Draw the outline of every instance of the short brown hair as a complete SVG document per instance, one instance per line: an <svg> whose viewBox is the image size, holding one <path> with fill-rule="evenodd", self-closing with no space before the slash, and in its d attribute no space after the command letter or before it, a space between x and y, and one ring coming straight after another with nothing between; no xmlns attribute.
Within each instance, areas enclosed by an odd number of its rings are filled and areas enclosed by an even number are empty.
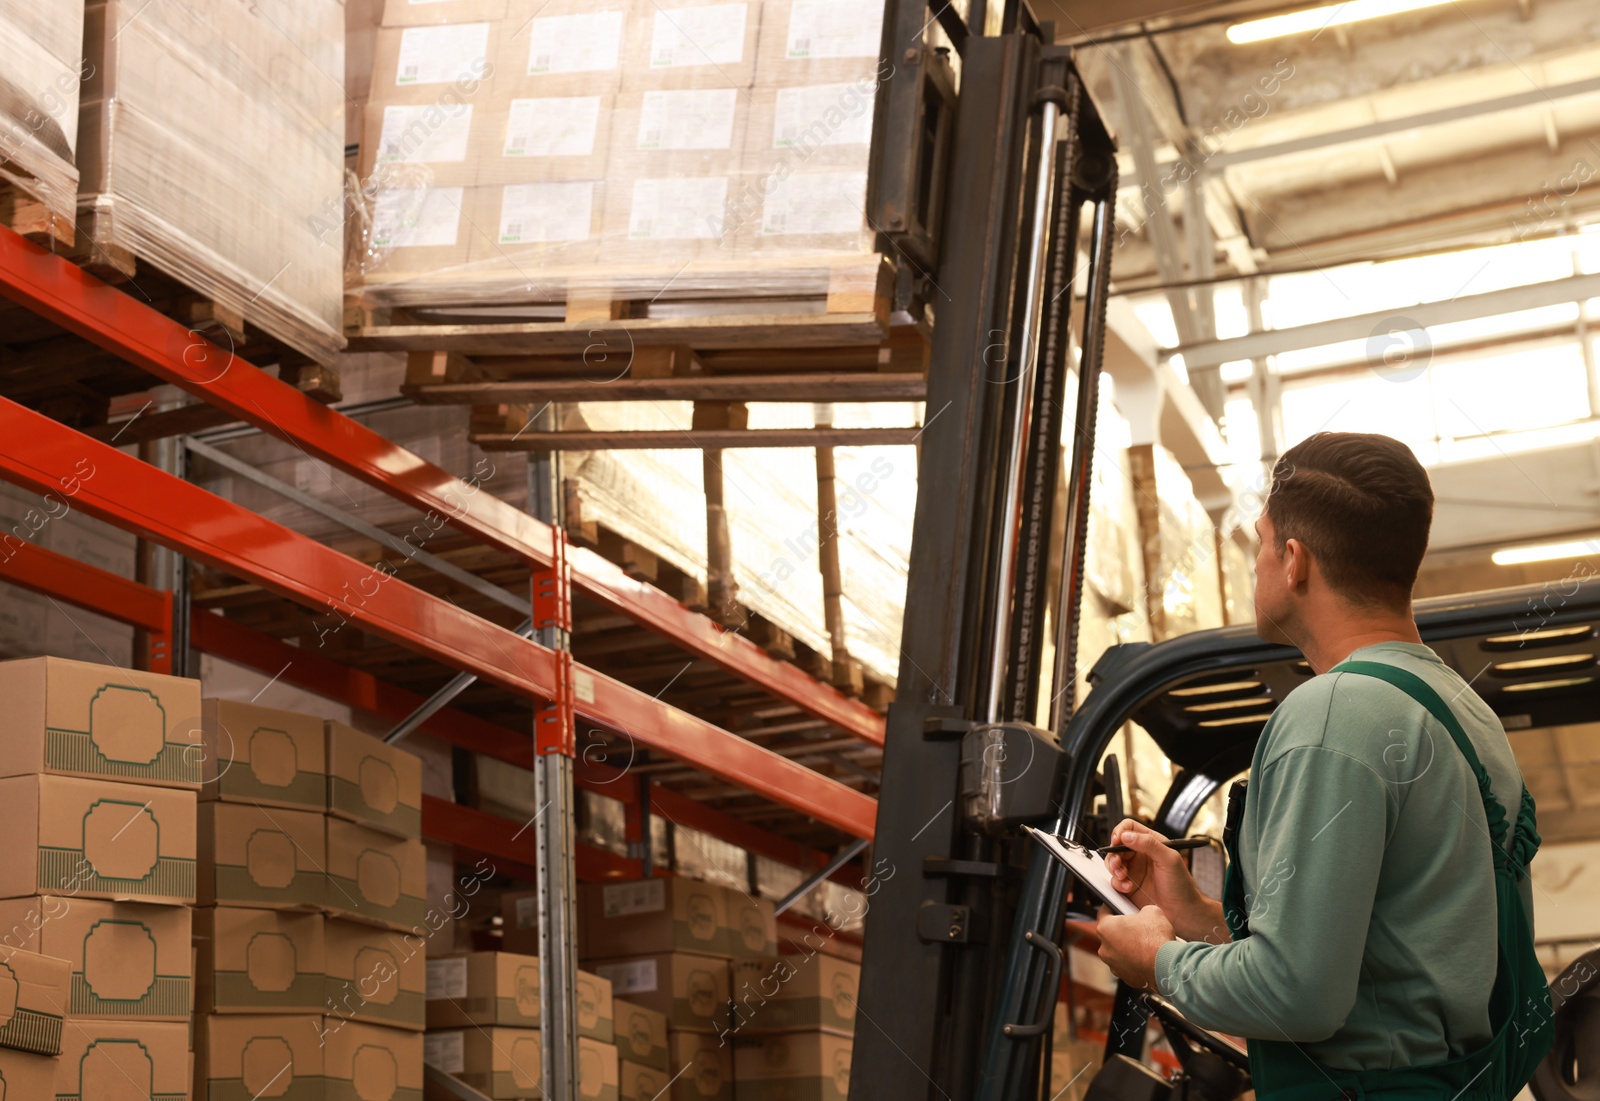
<svg viewBox="0 0 1600 1101"><path fill-rule="evenodd" d="M1428 542L1435 498L1426 471L1406 445L1385 435L1320 431L1292 447L1276 461L1265 510L1274 527L1275 542L1280 553L1289 538L1297 539L1312 552L1331 588L1358 604L1402 604L1409 601Z"/></svg>

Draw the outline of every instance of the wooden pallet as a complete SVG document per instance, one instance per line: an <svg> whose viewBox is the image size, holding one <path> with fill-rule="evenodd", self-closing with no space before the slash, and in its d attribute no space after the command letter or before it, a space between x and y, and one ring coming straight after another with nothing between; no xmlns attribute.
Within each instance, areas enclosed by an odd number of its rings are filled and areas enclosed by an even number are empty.
<svg viewBox="0 0 1600 1101"><path fill-rule="evenodd" d="M71 218L53 210L28 187L26 181L0 178L0 223L32 241L54 251L66 251L73 246L76 234Z"/></svg>

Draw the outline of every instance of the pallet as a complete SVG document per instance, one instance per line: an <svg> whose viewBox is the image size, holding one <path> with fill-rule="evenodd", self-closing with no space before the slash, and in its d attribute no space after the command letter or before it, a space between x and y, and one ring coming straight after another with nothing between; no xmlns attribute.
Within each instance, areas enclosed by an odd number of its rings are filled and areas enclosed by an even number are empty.
<svg viewBox="0 0 1600 1101"><path fill-rule="evenodd" d="M70 217L53 210L20 180L0 179L0 223L37 244L56 252L64 252L73 246L76 236L75 228Z"/></svg>

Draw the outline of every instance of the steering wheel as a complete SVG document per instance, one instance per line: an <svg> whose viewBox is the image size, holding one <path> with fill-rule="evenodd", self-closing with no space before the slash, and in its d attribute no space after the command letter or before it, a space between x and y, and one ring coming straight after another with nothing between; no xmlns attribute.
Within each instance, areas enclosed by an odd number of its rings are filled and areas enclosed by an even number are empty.
<svg viewBox="0 0 1600 1101"><path fill-rule="evenodd" d="M1154 994L1142 994L1141 999L1161 1026L1179 1061L1186 1088L1180 1096L1208 1101L1231 1101L1250 1088L1248 1055L1246 1051L1228 1039L1193 1024L1168 1003Z"/></svg>

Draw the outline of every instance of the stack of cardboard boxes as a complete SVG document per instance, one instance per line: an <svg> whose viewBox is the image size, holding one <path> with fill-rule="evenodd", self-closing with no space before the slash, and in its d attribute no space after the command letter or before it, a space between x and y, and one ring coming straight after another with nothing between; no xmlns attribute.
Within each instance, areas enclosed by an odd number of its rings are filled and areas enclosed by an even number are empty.
<svg viewBox="0 0 1600 1101"><path fill-rule="evenodd" d="M0 1098L47 1099L55 1097L64 1022L71 991L72 970L67 961L13 948L14 935L6 935L0 943L0 989L4 995L0 1002Z"/></svg>
<svg viewBox="0 0 1600 1101"><path fill-rule="evenodd" d="M757 290L770 281L758 259L775 251L823 261L841 252L856 257L873 249L863 210L883 8L841 0L386 0L361 141L360 174L372 225L359 262L368 284L427 284L446 297L476 288L527 299L658 293L663 272L679 293ZM684 261L715 261L686 271Z"/></svg>
<svg viewBox="0 0 1600 1101"><path fill-rule="evenodd" d="M414 757L343 725L312 716L226 700L204 701L205 775L201 809L200 881L197 920L196 1098L255 1097L270 1084L273 1097L320 1099L324 1094L421 1098L425 931L423 927L424 857L420 834L420 762Z"/></svg>
<svg viewBox="0 0 1600 1101"><path fill-rule="evenodd" d="M843 1101L848 1092L860 970L858 963L813 951L803 941L800 953L742 961L734 966L735 1074L738 1101Z"/></svg>
<svg viewBox="0 0 1600 1101"><path fill-rule="evenodd" d="M624 1101L646 1101L671 1083L669 1096L675 1101L732 1100L734 1078L731 1006L734 964L776 953L776 926L772 904L737 890L679 877L663 877L631 882L584 885L580 890L580 948L586 965L608 980L624 1002L654 1015L640 1018L637 1045L632 1024L621 1070L621 1090ZM659 1056L643 1062L627 1052L655 1051L656 1015L665 1024L665 1075Z"/></svg>
<svg viewBox="0 0 1600 1101"><path fill-rule="evenodd" d="M187 1098L191 1061L188 1020L192 1010L190 924L196 886L196 790L200 779L200 691L195 681L52 658L0 663L0 695L7 703L7 728L0 742L0 830L7 847L0 866L0 919L6 946L65 960L70 972L54 1094L75 1097L116 1096L128 1076L159 1101Z"/></svg>

